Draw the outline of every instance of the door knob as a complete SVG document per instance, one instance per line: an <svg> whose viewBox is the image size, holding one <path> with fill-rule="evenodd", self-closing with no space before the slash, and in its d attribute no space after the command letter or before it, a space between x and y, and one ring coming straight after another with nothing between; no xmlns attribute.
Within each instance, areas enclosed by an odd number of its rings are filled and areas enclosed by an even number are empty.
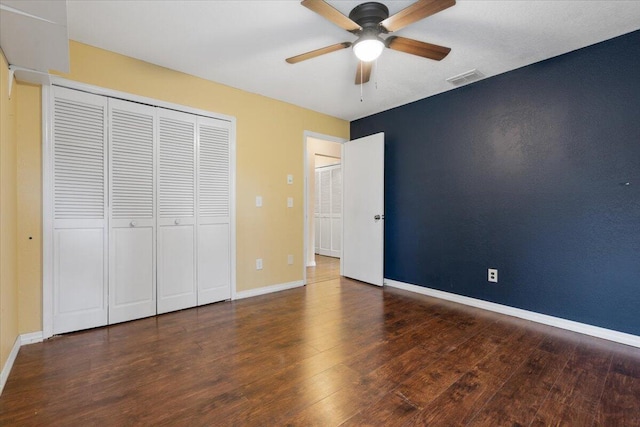
<svg viewBox="0 0 640 427"><path fill-rule="evenodd" d="M376 221L380 221L378 220L384 219L384 215L378 215L380 214L376 215L375 214L374 219Z"/></svg>
<svg viewBox="0 0 640 427"><path fill-rule="evenodd" d="M175 225L179 225L180 223L180 219L178 218L179 219L175 219L174 223Z"/></svg>
<svg viewBox="0 0 640 427"><path fill-rule="evenodd" d="M137 224L138 223L134 220L130 222L130 226L133 227L135 227Z"/></svg>

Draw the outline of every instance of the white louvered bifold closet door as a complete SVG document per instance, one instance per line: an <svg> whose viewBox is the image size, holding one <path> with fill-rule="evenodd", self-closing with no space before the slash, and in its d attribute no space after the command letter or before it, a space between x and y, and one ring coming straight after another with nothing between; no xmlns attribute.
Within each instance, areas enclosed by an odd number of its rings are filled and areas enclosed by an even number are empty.
<svg viewBox="0 0 640 427"><path fill-rule="evenodd" d="M197 117L197 187L198 191L197 206L197 263L198 305L229 299L231 295L231 229L230 225L231 205L231 172L230 168L231 150L231 122L209 118Z"/></svg>
<svg viewBox="0 0 640 427"><path fill-rule="evenodd" d="M341 165L333 165L316 168L316 237L318 248L315 252L321 255L335 257L341 257L341 243L342 223L341 219L342 209L342 172Z"/></svg>
<svg viewBox="0 0 640 427"><path fill-rule="evenodd" d="M197 300L196 277L196 224L195 220L196 208L195 154L196 146L196 116L164 109L158 109L158 229L157 268L158 298L157 302L158 314L196 306Z"/></svg>
<svg viewBox="0 0 640 427"><path fill-rule="evenodd" d="M341 219L342 211L342 170L340 165L331 168L331 211L330 215L331 221L331 244L330 255L333 257L341 257L341 243L342 223Z"/></svg>
<svg viewBox="0 0 640 427"><path fill-rule="evenodd" d="M317 168L315 171L314 194L314 252L319 255L320 251L320 239L321 225L320 202L320 183L321 179L320 175L321 173Z"/></svg>
<svg viewBox="0 0 640 427"><path fill-rule="evenodd" d="M331 200L330 196L331 190L331 171L326 167L320 169L320 249L319 254L327 256L331 255Z"/></svg>
<svg viewBox="0 0 640 427"><path fill-rule="evenodd" d="M155 170L154 166L155 150L155 108L121 100L109 99L109 157L111 177L110 194L109 279L109 324L150 316L156 314L155 227Z"/></svg>
<svg viewBox="0 0 640 427"><path fill-rule="evenodd" d="M106 154L106 124L107 98L57 87L53 87L53 281L53 333L57 334L100 326L107 324L107 245L106 182L107 171Z"/></svg>

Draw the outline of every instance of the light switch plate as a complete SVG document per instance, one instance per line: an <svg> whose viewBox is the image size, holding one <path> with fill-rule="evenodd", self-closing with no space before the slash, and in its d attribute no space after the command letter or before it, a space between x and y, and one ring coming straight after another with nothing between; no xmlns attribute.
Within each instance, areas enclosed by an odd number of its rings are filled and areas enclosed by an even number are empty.
<svg viewBox="0 0 640 427"><path fill-rule="evenodd" d="M292 208L293 206L293 197L288 197L287 200L287 207Z"/></svg>
<svg viewBox="0 0 640 427"><path fill-rule="evenodd" d="M289 174L288 176L287 174L287 184L293 184L293 175Z"/></svg>
<svg viewBox="0 0 640 427"><path fill-rule="evenodd" d="M262 196L256 196L256 207L262 207L263 203L262 198Z"/></svg>

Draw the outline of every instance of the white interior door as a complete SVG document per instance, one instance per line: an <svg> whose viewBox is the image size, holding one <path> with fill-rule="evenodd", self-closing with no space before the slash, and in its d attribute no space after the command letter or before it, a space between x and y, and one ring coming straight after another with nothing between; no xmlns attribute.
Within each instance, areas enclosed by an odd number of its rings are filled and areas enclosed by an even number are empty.
<svg viewBox="0 0 640 427"><path fill-rule="evenodd" d="M53 265L53 333L56 334L107 325L107 221L106 198L107 166L106 159L107 135L106 128L107 98L54 86L53 127Z"/></svg>
<svg viewBox="0 0 640 427"><path fill-rule="evenodd" d="M158 245L157 271L158 297L157 304L158 314L196 306L197 301L196 278L196 238L195 207L196 199L195 160L196 116L164 109L158 109L158 134L159 138L158 161Z"/></svg>
<svg viewBox="0 0 640 427"><path fill-rule="evenodd" d="M369 136L346 142L343 149L342 165L343 179L343 256L341 260L341 275L379 286L383 286L384 231L384 132Z"/></svg>
<svg viewBox="0 0 640 427"><path fill-rule="evenodd" d="M111 176L110 189L110 207L111 211L109 249L109 324L155 315L156 311L156 282L155 257L156 243L155 220L155 136L156 132L155 119L155 108L121 100L109 99L109 106L109 156Z"/></svg>
<svg viewBox="0 0 640 427"><path fill-rule="evenodd" d="M197 276L197 304L201 305L229 299L231 295L231 172L230 166L231 150L231 124L226 121L210 118L198 117L197 122Z"/></svg>

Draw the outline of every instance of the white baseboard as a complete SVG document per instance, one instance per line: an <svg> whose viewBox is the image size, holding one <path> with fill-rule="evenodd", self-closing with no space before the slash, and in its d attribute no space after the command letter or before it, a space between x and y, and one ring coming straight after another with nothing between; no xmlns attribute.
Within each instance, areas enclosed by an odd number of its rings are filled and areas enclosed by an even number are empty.
<svg viewBox="0 0 640 427"><path fill-rule="evenodd" d="M1 395L11 370L18 354L19 350L21 346L44 341L43 340L43 335L42 331L35 332L19 335L16 339L13 346L8 358L3 367L0 376L0 395Z"/></svg>
<svg viewBox="0 0 640 427"><path fill-rule="evenodd" d="M543 324L568 330L640 348L640 336L625 333L565 319L529 311L495 303L420 286L401 282L389 279L384 279L384 285L454 302L487 310Z"/></svg>
<svg viewBox="0 0 640 427"><path fill-rule="evenodd" d="M21 340L20 336L17 336L11 351L9 354L8 358L4 365L0 375L0 394L2 393L10 372L12 368L20 348L21 344Z"/></svg>
<svg viewBox="0 0 640 427"><path fill-rule="evenodd" d="M36 331L38 332L29 333L20 335L20 337L21 345L25 345L42 342L43 340L43 332L41 331Z"/></svg>
<svg viewBox="0 0 640 427"><path fill-rule="evenodd" d="M237 292L235 295L234 300L247 298L281 291L291 289L298 287L304 286L304 282L301 280L287 283L268 286L260 288Z"/></svg>

